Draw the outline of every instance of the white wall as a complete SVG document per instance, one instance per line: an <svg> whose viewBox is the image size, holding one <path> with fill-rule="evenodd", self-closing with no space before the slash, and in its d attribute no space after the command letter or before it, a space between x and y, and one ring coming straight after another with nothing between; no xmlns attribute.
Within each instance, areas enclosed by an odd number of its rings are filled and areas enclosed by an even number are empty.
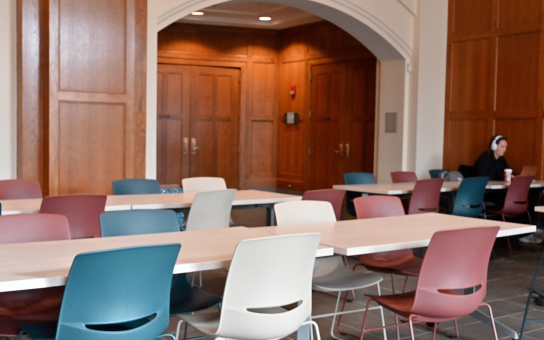
<svg viewBox="0 0 544 340"><path fill-rule="evenodd" d="M2 43L2 48L0 48L0 179L7 179L16 178L16 107L16 94L17 90L16 81L16 0L2 0L0 3L0 40Z"/></svg>

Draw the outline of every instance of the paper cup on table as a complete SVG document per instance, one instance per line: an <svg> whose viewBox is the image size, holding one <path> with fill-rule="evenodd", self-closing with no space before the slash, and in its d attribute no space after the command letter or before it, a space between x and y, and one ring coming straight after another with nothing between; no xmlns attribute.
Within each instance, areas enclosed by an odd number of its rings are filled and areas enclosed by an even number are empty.
<svg viewBox="0 0 544 340"><path fill-rule="evenodd" d="M513 172L512 169L504 169L504 178L505 182L509 182L511 181L512 173Z"/></svg>

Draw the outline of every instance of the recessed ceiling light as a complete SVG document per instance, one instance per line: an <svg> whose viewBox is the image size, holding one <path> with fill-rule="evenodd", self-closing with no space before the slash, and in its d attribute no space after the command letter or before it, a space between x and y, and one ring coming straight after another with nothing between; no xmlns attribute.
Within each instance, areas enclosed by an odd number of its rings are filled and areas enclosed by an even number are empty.
<svg viewBox="0 0 544 340"><path fill-rule="evenodd" d="M259 17L259 20L262 21L270 21L271 19L271 17L263 16L264 17Z"/></svg>
<svg viewBox="0 0 544 340"><path fill-rule="evenodd" d="M192 12L191 15L198 16L200 16L204 15L204 12L198 11L194 12Z"/></svg>

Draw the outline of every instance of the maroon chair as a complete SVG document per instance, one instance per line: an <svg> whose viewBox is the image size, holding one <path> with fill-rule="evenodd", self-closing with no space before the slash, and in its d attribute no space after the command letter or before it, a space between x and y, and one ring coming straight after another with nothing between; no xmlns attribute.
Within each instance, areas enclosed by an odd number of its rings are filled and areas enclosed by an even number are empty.
<svg viewBox="0 0 544 340"><path fill-rule="evenodd" d="M373 300L396 314L396 324L384 327L397 327L397 335L401 324L410 324L411 338L414 339L413 322L429 322L434 324L433 340L435 337L437 322L454 321L457 335L459 337L456 320L460 317L471 314L482 305L488 308L495 339L498 339L491 307L483 301L486 295L487 287L487 275L490 255L499 227L477 227L473 228L440 231L434 234L425 255L416 287L414 291L406 293L387 295L370 295L367 304L367 312ZM365 329L367 317L366 311L362 328L361 340L366 332L383 328ZM408 319L400 324L398 316Z"/></svg>
<svg viewBox="0 0 544 340"><path fill-rule="evenodd" d="M414 255L412 249L406 249L394 251L384 252L361 255L359 257L360 263L370 270L391 275L392 290L395 294L395 289L393 275L398 275L405 276L404 291L409 277L419 275L422 259ZM355 198L354 203L358 219L406 215L400 198L393 196L388 196L375 195Z"/></svg>
<svg viewBox="0 0 544 340"><path fill-rule="evenodd" d="M94 195L84 194L82 195L70 195L52 196L44 197L41 204L40 213L49 213L65 215L68 219L70 230L71 239L95 237L101 236L99 219L99 215L105 211L106 195Z"/></svg>
<svg viewBox="0 0 544 340"><path fill-rule="evenodd" d="M532 224L531 216L528 210L530 185L533 179L533 176L518 176L513 178L506 192L504 203L502 208L484 208L484 216L487 220L488 215L497 215L501 217L504 222L508 218L513 218L521 215L527 213L530 224ZM509 236L507 240L510 255L512 254L512 250Z"/></svg>
<svg viewBox="0 0 544 340"><path fill-rule="evenodd" d="M408 182L414 182L418 181L417 175L413 172L409 171L394 171L396 172L391 172L391 176L393 183Z"/></svg>
<svg viewBox="0 0 544 340"><path fill-rule="evenodd" d="M54 321L58 318L64 287L53 287L49 288L15 291L0 293L0 336L7 337L16 337L20 330L19 324L27 322L42 322ZM53 214L21 214L0 216L0 244L61 240L70 239L68 221L65 216Z"/></svg>
<svg viewBox="0 0 544 340"><path fill-rule="evenodd" d="M441 189L444 180L440 178L421 180L417 181L411 196L408 210L408 214L412 214L430 212L439 212L439 204Z"/></svg>
<svg viewBox="0 0 544 340"><path fill-rule="evenodd" d="M322 189L320 190L309 190L303 193L302 200L308 200L327 201L331 203L333 207L337 220L341 220L341 213L342 207L346 193L344 190L328 189Z"/></svg>
<svg viewBox="0 0 544 340"><path fill-rule="evenodd" d="M42 193L40 183L36 180L13 179L11 180L0 180L0 200L5 199L14 199L37 198L42 198Z"/></svg>

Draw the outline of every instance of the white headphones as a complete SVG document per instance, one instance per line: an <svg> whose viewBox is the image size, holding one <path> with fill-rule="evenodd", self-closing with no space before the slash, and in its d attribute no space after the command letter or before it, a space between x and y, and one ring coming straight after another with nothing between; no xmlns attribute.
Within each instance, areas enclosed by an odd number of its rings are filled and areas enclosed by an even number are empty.
<svg viewBox="0 0 544 340"><path fill-rule="evenodd" d="M498 147L497 141L502 138L505 138L501 135L497 135L493 140L490 147L492 151L496 151Z"/></svg>

